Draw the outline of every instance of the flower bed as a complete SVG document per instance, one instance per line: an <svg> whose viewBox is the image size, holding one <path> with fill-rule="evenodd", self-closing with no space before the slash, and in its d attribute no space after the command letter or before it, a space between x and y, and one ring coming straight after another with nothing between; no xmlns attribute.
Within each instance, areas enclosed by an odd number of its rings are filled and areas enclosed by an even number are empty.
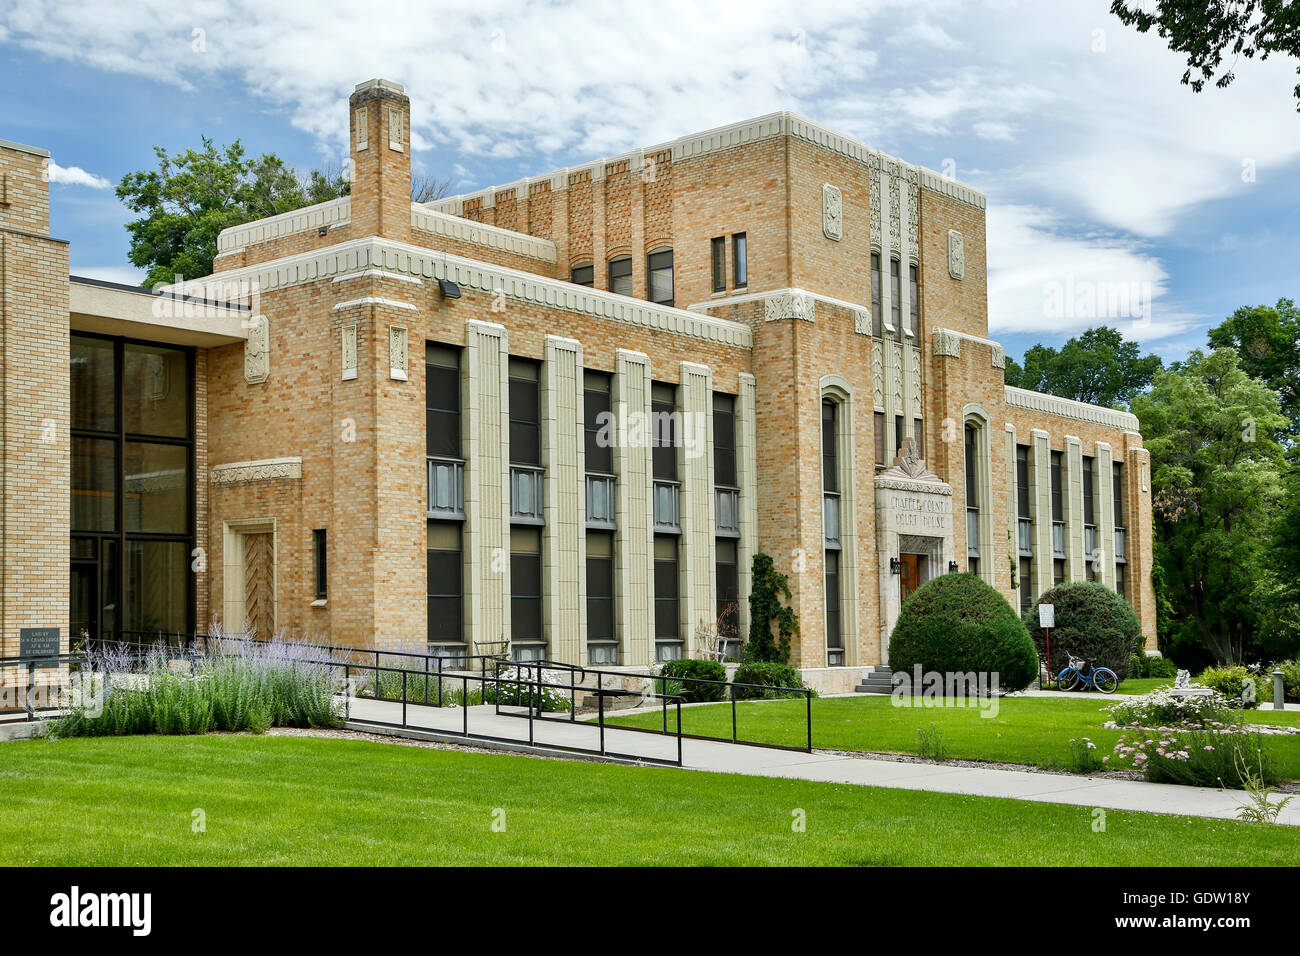
<svg viewBox="0 0 1300 956"><path fill-rule="evenodd" d="M1107 708L1115 726L1128 727L1196 726L1200 730L1214 721L1224 726L1232 720L1234 707L1231 700L1216 691L1207 694L1185 695L1175 693L1173 689L1164 687L1142 696L1120 701Z"/></svg>
<svg viewBox="0 0 1300 956"><path fill-rule="evenodd" d="M1264 784L1271 785L1281 781L1273 761L1263 750L1261 737L1257 732L1230 728L1187 729L1166 727L1157 729L1134 728L1121 736L1111 754L1101 758L1107 769L1139 769L1148 782L1245 789L1249 780L1246 773L1255 773Z"/></svg>

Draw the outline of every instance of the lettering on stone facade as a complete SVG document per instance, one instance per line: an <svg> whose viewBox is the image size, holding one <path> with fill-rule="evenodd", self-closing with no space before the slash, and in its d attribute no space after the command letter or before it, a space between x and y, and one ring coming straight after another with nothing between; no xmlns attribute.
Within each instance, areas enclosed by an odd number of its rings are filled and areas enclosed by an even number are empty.
<svg viewBox="0 0 1300 956"><path fill-rule="evenodd" d="M962 234L955 230L948 230L948 261L950 277L959 280L964 278L965 261L964 256L964 240Z"/></svg>
<svg viewBox="0 0 1300 956"><path fill-rule="evenodd" d="M823 225L824 234L829 239L839 241L843 235L843 219L842 194L839 188L830 184L824 184L822 189Z"/></svg>

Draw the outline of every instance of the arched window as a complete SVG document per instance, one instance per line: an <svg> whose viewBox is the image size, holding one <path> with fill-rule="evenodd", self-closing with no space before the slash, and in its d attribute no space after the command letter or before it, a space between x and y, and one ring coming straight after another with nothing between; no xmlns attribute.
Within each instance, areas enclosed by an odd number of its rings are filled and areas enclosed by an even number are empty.
<svg viewBox="0 0 1300 956"><path fill-rule="evenodd" d="M630 296L633 294L632 265L632 260L630 256L620 256L609 261L608 268L609 281L608 286L610 291L618 294Z"/></svg>
<svg viewBox="0 0 1300 956"><path fill-rule="evenodd" d="M968 406L963 417L965 424L963 456L964 460L966 511L967 569L993 585L998 563L994 559L992 481L988 419L987 414L980 406Z"/></svg>
<svg viewBox="0 0 1300 956"><path fill-rule="evenodd" d="M581 263L583 264L574 265L571 270L571 282L580 285L590 287L594 286L594 267L592 263Z"/></svg>

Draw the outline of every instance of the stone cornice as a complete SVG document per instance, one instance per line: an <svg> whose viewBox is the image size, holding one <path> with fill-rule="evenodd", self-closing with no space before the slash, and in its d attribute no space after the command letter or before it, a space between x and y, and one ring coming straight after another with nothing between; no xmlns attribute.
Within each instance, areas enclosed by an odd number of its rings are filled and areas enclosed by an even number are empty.
<svg viewBox="0 0 1300 956"><path fill-rule="evenodd" d="M993 340L946 328L935 328L932 335L933 349L936 356L960 357L962 342L967 341L990 348L991 354L990 358L992 368L1005 369L1005 351L1001 344Z"/></svg>
<svg viewBox="0 0 1300 956"><path fill-rule="evenodd" d="M350 197L344 196L333 200L222 230L217 239L218 255L239 250L247 246L324 226L338 226L350 220Z"/></svg>
<svg viewBox="0 0 1300 956"><path fill-rule="evenodd" d="M903 478L880 473L874 477L874 485L876 489L903 491L917 493L935 494L949 496L953 494L952 487L947 483L937 480L922 480Z"/></svg>
<svg viewBox="0 0 1300 956"><path fill-rule="evenodd" d="M1139 427L1138 418L1131 413L1005 385L1005 401L1007 405L1107 427L1136 432Z"/></svg>
<svg viewBox="0 0 1300 956"><path fill-rule="evenodd" d="M522 233L468 220L425 206L412 204L412 226L439 236L484 246L550 263L556 262L557 253L554 242Z"/></svg>
<svg viewBox="0 0 1300 956"><path fill-rule="evenodd" d="M789 287L773 290L719 298L691 304L685 307L692 312L705 312L714 309L763 301L765 321L773 321L783 318L799 318L805 321L815 321L815 303L820 302L847 310L856 317L869 317L869 310L866 306L795 287Z"/></svg>
<svg viewBox="0 0 1300 956"><path fill-rule="evenodd" d="M912 165L873 149L857 139L789 111L782 111L705 131L687 135L665 143L555 171L545 175L445 198L425 205L429 208L458 216L466 199L495 197L498 193L527 188L527 182L550 178L553 190L565 188L575 174L590 172L593 180L603 179L606 166L626 162L632 170L640 169L644 155L670 151L674 162L785 135L803 140L872 168L895 164L901 175L910 170L915 172L921 186L960 202L983 209L987 206L984 194L973 187L949 178L935 171Z"/></svg>
<svg viewBox="0 0 1300 956"><path fill-rule="evenodd" d="M577 285L564 281L377 237L363 237L321 249L301 253L187 282L187 287L246 282L262 295L275 290L373 268L429 279L450 279L462 287L489 294L500 294L517 301L600 318L625 325L666 332L749 350L752 340L749 325Z"/></svg>
<svg viewBox="0 0 1300 956"><path fill-rule="evenodd" d="M210 470L211 480L214 484L236 483L276 479L300 479L302 475L302 459L298 457L284 457L280 458L232 463L213 466Z"/></svg>

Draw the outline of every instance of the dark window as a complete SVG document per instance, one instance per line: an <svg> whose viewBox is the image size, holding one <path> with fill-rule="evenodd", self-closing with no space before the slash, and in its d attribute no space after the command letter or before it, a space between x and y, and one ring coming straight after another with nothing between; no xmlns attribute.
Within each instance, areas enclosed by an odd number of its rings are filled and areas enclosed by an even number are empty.
<svg viewBox="0 0 1300 956"><path fill-rule="evenodd" d="M460 523L440 521L427 523L427 564L428 641L432 644L464 644L463 615L464 592L463 587L462 530Z"/></svg>
<svg viewBox="0 0 1300 956"><path fill-rule="evenodd" d="M670 384L654 382L652 386L651 405L652 427L652 462L654 479L662 481L677 481L677 446L679 439L677 428L676 397L676 387Z"/></svg>
<svg viewBox="0 0 1300 956"><path fill-rule="evenodd" d="M613 448L611 410L611 377L605 373L587 370L584 375L585 470L592 473L613 474L612 452Z"/></svg>
<svg viewBox="0 0 1300 956"><path fill-rule="evenodd" d="M916 453L919 458L924 458L925 453L924 430L923 419L914 419L914 437L916 448Z"/></svg>
<svg viewBox="0 0 1300 956"><path fill-rule="evenodd" d="M842 649L841 606L839 552L829 549L825 554L825 593L824 598L826 609L826 644L829 649Z"/></svg>
<svg viewBox="0 0 1300 956"><path fill-rule="evenodd" d="M711 252L712 286L714 292L725 292L727 287L726 264L726 237L716 237L711 240Z"/></svg>
<svg viewBox="0 0 1300 956"><path fill-rule="evenodd" d="M1082 460L1083 482L1083 508L1085 525L1092 525L1096 524L1095 515L1095 477L1094 458L1085 455Z"/></svg>
<svg viewBox="0 0 1300 956"><path fill-rule="evenodd" d="M719 629L719 636L733 642L738 641L739 586L737 542L733 539L720 538L716 540L716 622Z"/></svg>
<svg viewBox="0 0 1300 956"><path fill-rule="evenodd" d="M523 359L509 358L509 459L512 464L531 466L540 466L540 423L539 366L537 362Z"/></svg>
<svg viewBox="0 0 1300 956"><path fill-rule="evenodd" d="M610 642L615 640L613 534L606 532L588 532L586 536L586 570L587 642Z"/></svg>
<svg viewBox="0 0 1300 956"><path fill-rule="evenodd" d="M647 298L653 303L672 306L674 302L673 253L670 248L651 252L647 258L648 281L647 286Z"/></svg>
<svg viewBox="0 0 1300 956"><path fill-rule="evenodd" d="M837 404L830 400L822 400L822 458L823 490L827 492L839 492L838 477Z"/></svg>
<svg viewBox="0 0 1300 956"><path fill-rule="evenodd" d="M657 640L680 640L680 633L678 590L678 541L675 535L654 535L655 636Z"/></svg>
<svg viewBox="0 0 1300 956"><path fill-rule="evenodd" d="M576 284L589 287L594 286L594 266L589 263L578 265L573 267L571 271L571 281Z"/></svg>
<svg viewBox="0 0 1300 956"><path fill-rule="evenodd" d="M979 561L978 557L970 556L968 559L968 571L973 574L979 575Z"/></svg>
<svg viewBox="0 0 1300 956"><path fill-rule="evenodd" d="M967 425L965 432L965 445L964 449L966 506L968 510L979 508L978 485L976 479L977 439L976 429Z"/></svg>
<svg viewBox="0 0 1300 956"><path fill-rule="evenodd" d="M745 233L738 233L733 236L733 262L734 286L738 288L746 287L748 279L747 270L747 237Z"/></svg>
<svg viewBox="0 0 1300 956"><path fill-rule="evenodd" d="M79 561L73 565L74 578L96 593L85 592L74 611L76 635L93 640L121 638L120 630L183 632L192 628L194 522L193 351L114 338L75 333L69 339L70 468L70 531L78 533Z"/></svg>
<svg viewBox="0 0 1300 956"><path fill-rule="evenodd" d="M426 431L427 453L434 456L459 459L461 455L460 426L461 408L460 385L460 349L429 343L426 347Z"/></svg>
<svg viewBox="0 0 1300 956"><path fill-rule="evenodd" d="M919 335L919 296L918 267L914 265L909 265L909 288L910 328L914 335Z"/></svg>
<svg viewBox="0 0 1300 956"><path fill-rule="evenodd" d="M511 640L513 644L536 643L543 641L542 619L541 529L516 527L511 530Z"/></svg>
<svg viewBox="0 0 1300 956"><path fill-rule="evenodd" d="M733 396L715 392L713 399L713 441L715 480L715 485L719 487L736 487L738 483L736 459L735 416L735 401Z"/></svg>
<svg viewBox="0 0 1300 956"><path fill-rule="evenodd" d="M313 539L313 546L314 590L316 600L324 600L327 596L327 535L325 529L316 529L312 531Z"/></svg>
<svg viewBox="0 0 1300 956"><path fill-rule="evenodd" d="M872 315L872 334L878 338L882 335L882 318L881 257L879 253L872 253L870 259L870 271Z"/></svg>
<svg viewBox="0 0 1300 956"><path fill-rule="evenodd" d="M906 434L905 425L905 418L901 415L895 416L895 447L897 452L901 452L903 448Z"/></svg>
<svg viewBox="0 0 1300 956"><path fill-rule="evenodd" d="M1029 465L1029 447L1024 445L1017 445L1016 450L1017 511L1019 518L1031 518L1030 506L1031 498L1031 491L1029 481L1030 472Z"/></svg>
<svg viewBox="0 0 1300 956"><path fill-rule="evenodd" d="M1020 608L1022 615L1032 607L1034 600L1032 577L1032 559L1023 557L1019 561L1019 578Z"/></svg>
<svg viewBox="0 0 1300 956"><path fill-rule="evenodd" d="M879 465L886 464L886 429L884 412L875 412L873 421L875 450L875 462Z"/></svg>
<svg viewBox="0 0 1300 956"><path fill-rule="evenodd" d="M1064 583L1065 579L1066 563L1064 559L1056 558L1053 562L1053 584L1058 585Z"/></svg>
<svg viewBox="0 0 1300 956"><path fill-rule="evenodd" d="M891 298L891 307L890 320L895 330L901 331L901 268L899 259L891 259L890 266Z"/></svg>
<svg viewBox="0 0 1300 956"><path fill-rule="evenodd" d="M608 265L609 288L611 292L629 296L633 295L632 260L630 256L624 256L611 260Z"/></svg>
<svg viewBox="0 0 1300 956"><path fill-rule="evenodd" d="M1114 522L1116 527L1125 527L1123 481L1123 463L1112 463L1112 478L1113 500Z"/></svg>
<svg viewBox="0 0 1300 956"><path fill-rule="evenodd" d="M1053 451L1049 454L1051 459L1050 472L1052 519L1055 522L1063 521L1063 489L1062 452Z"/></svg>
<svg viewBox="0 0 1300 956"><path fill-rule="evenodd" d="M1115 573L1116 591L1122 597L1126 597L1126 586L1125 573L1126 569L1124 563L1116 564Z"/></svg>

